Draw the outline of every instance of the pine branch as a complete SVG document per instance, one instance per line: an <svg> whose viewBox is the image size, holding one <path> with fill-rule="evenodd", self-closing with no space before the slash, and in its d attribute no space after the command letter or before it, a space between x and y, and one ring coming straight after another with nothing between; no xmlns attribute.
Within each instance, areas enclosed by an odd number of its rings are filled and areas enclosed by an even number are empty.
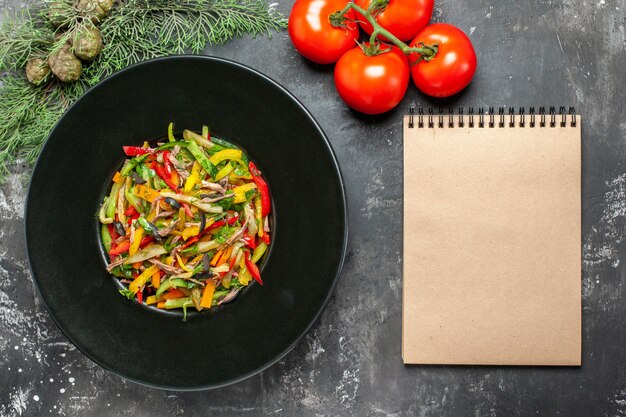
<svg viewBox="0 0 626 417"><path fill-rule="evenodd" d="M263 0L204 0L186 1L164 0L126 0L121 7L113 10L110 16L105 19L100 28L105 46L93 65L85 71L90 84L97 83L103 76L145 59L186 52L201 53L207 45L217 45L247 34L253 37L265 33L271 37L272 32L286 28L287 20Z"/></svg>
<svg viewBox="0 0 626 417"><path fill-rule="evenodd" d="M25 9L12 16L8 15L4 16L0 25L0 68L7 69L16 70L25 66L26 62L30 57L37 56L47 56L47 50L51 47L54 40L54 32L42 19L39 12L32 13L32 10Z"/></svg>
<svg viewBox="0 0 626 417"><path fill-rule="evenodd" d="M13 16L6 16L0 24L0 72L4 72L0 82L0 183L9 172L8 166L19 159L31 165L35 161L50 130L66 109L90 87L114 72L145 59L188 52L201 53L207 45L218 45L239 36L266 34L271 37L272 32L286 28L287 20L263 0L121 0L99 26L104 42L103 50L92 63L85 67L81 79L74 83L63 83L54 79L42 86L33 86L26 81L23 70L27 60L35 56L46 57L65 43L72 32L89 23L76 16L75 2L71 0L46 0ZM54 31L48 20L48 8L52 5L69 17L62 24L64 29Z"/></svg>

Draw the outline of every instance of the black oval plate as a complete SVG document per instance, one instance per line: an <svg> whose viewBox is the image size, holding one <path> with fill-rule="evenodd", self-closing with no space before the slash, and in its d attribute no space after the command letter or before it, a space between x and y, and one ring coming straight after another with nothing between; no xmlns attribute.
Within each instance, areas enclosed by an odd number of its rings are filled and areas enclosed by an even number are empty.
<svg viewBox="0 0 626 417"><path fill-rule="evenodd" d="M67 111L52 131L35 166L28 194L25 217L27 250L34 281L51 316L68 339L88 357L106 369L135 382L166 389L190 390L220 387L254 375L279 360L302 338L324 309L337 282L345 254L347 235L345 194L340 171L330 143L312 116L288 91L264 75L238 63L212 57L178 56L144 62L120 71L91 89ZM178 315L159 314L121 297L111 276L105 271L98 238L96 214L110 179L124 158L120 147L162 137L170 120L181 128L199 129L205 123L219 136L242 145L264 174L272 192L275 219L272 250L263 268L264 286L254 285L234 302L218 310L191 316L185 324Z"/></svg>

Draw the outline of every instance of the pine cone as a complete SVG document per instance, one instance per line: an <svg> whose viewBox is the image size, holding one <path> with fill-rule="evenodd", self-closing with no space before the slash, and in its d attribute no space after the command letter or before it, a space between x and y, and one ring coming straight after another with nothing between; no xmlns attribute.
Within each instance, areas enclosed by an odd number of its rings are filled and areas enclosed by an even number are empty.
<svg viewBox="0 0 626 417"><path fill-rule="evenodd" d="M65 25L69 19L73 16L73 9L65 2L59 1L55 1L50 4L48 12L48 17L53 26L57 28Z"/></svg>
<svg viewBox="0 0 626 417"><path fill-rule="evenodd" d="M38 58L33 58L28 61L26 67L26 76L29 82L35 85L39 85L47 79L50 73L50 68L48 64L44 59Z"/></svg>
<svg viewBox="0 0 626 417"><path fill-rule="evenodd" d="M79 30L74 37L73 41L74 55L83 60L88 61L93 59L101 52L103 45L101 34L98 28L94 27L84 27Z"/></svg>
<svg viewBox="0 0 626 417"><path fill-rule="evenodd" d="M67 44L49 56L49 65L53 74L63 82L70 82L78 80L82 72L82 63L70 50L71 46Z"/></svg>
<svg viewBox="0 0 626 417"><path fill-rule="evenodd" d="M81 15L89 18L94 23L98 23L102 21L108 14L112 8L116 0L80 0L77 7Z"/></svg>

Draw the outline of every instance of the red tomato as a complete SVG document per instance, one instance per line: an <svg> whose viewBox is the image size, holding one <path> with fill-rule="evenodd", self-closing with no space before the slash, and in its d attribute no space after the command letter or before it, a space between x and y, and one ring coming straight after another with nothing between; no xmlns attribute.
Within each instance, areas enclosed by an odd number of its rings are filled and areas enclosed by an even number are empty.
<svg viewBox="0 0 626 417"><path fill-rule="evenodd" d="M409 78L408 58L395 47L391 51L375 56L367 56L359 45L344 54L336 64L334 74L337 91L346 104L357 111L368 114L379 114L388 111L396 106L403 98L408 86ZM365 43L365 48L369 45Z"/></svg>
<svg viewBox="0 0 626 417"><path fill-rule="evenodd" d="M427 26L431 18L434 4L434 0L390 0L386 8L376 17L376 21L384 28L391 32L395 36L403 41L409 41L415 37L419 32ZM373 29L371 24L362 18L361 27L370 35ZM356 4L367 10L372 0L355 0ZM380 40L386 40L381 35Z"/></svg>
<svg viewBox="0 0 626 417"><path fill-rule="evenodd" d="M437 43L439 46L437 55L429 61L422 61L411 66L411 76L417 88L426 94L436 97L447 97L457 93L462 90L472 81L477 65L477 58L470 39L458 28L450 24L438 23L429 26L417 35L409 46L417 46L420 42L429 45ZM416 60L416 56L411 56L410 60L412 64Z"/></svg>
<svg viewBox="0 0 626 417"><path fill-rule="evenodd" d="M295 47L300 54L312 61L321 64L328 64L336 62L343 53L353 48L359 35L358 26L352 22L347 22L346 28L337 28L332 26L329 20L329 15L344 8L346 0L297 0L292 9L288 24L289 35ZM351 9L345 16L350 19L355 19L355 14Z"/></svg>

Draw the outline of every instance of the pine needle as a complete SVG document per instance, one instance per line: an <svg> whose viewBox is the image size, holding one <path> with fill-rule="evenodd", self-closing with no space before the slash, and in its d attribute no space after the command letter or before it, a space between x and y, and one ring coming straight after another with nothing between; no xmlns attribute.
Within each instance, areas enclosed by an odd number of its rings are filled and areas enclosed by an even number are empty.
<svg viewBox="0 0 626 417"><path fill-rule="evenodd" d="M207 45L219 45L239 36L266 34L271 37L272 32L286 28L286 19L263 0L121 0L99 26L104 42L104 49L91 64L85 66L80 80L74 83L63 83L54 79L41 86L34 86L25 79L23 68L29 58L47 56L66 42L72 30L89 23L75 17L68 18L64 25L67 29L62 38L55 39L55 33L47 19L48 6L54 1L47 0L10 16L5 16L0 24L0 70L2 74L0 89L0 182L4 181L9 173L9 166L19 160L31 165L35 161L50 130L69 106L79 98L87 89L112 73L142 60L186 52L201 53ZM71 12L75 6L71 0L54 0L55 7Z"/></svg>

